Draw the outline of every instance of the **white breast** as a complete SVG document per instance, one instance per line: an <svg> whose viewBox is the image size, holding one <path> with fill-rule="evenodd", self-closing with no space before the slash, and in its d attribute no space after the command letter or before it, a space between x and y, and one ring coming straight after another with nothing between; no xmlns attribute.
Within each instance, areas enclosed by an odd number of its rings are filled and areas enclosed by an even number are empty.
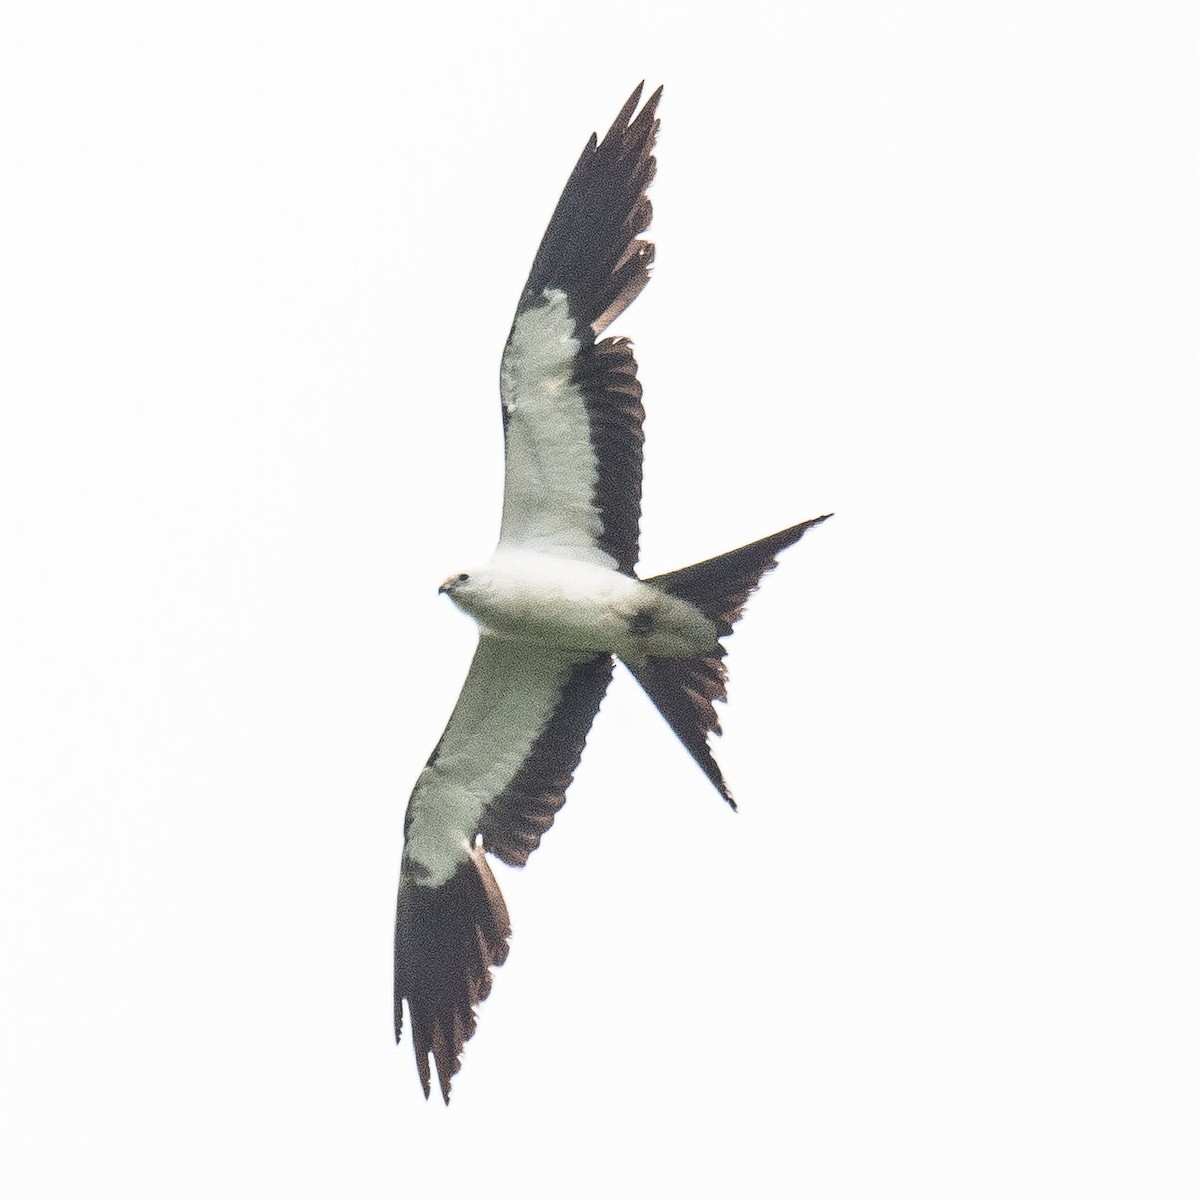
<svg viewBox="0 0 1199 1200"><path fill-rule="evenodd" d="M693 606L617 571L589 563L526 551L498 551L489 563L472 574L467 582L451 591L452 600L478 621L484 633L501 638L569 649L613 652L631 660L651 655L678 657L711 649L716 643L714 626Z"/></svg>

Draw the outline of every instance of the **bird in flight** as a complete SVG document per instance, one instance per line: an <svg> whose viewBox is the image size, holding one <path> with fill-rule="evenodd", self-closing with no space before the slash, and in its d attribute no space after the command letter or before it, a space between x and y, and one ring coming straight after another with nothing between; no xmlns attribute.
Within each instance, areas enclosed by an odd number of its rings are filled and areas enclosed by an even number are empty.
<svg viewBox="0 0 1199 1200"><path fill-rule="evenodd" d="M707 741L720 728L713 702L726 700L725 646L749 596L780 554L829 513L703 562L643 580L637 577L644 413L634 357L627 338L599 338L647 284L655 250L641 236L652 220L647 190L654 176L659 87L638 111L639 84L601 142L593 133L567 183L534 260L502 355L500 385L505 454L503 510L498 546L488 563L448 577L439 589L479 624L479 642L461 695L408 803L395 927L394 1016L398 1043L406 1001L420 1081L429 1097L432 1057L445 1103L466 1042L475 1032L477 1006L491 991L491 968L505 962L511 930L508 913L486 855L523 867L562 805L617 659L627 666L722 798L736 807Z"/></svg>

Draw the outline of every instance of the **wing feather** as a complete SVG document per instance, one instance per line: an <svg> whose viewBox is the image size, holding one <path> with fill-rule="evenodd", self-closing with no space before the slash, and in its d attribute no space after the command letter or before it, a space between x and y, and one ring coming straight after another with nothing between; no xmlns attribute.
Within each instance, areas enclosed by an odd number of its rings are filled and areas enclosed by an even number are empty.
<svg viewBox="0 0 1199 1200"><path fill-rule="evenodd" d="M548 226L520 300L500 367L506 455L504 510L499 544L534 549L615 567L631 575L638 556L642 455L642 410L634 356L623 338L596 343L595 338L625 309L648 282L654 247L640 238L653 213L646 192L657 168L653 154L660 87L634 117L641 92L639 85L602 141L590 140L571 175Z"/></svg>
<svg viewBox="0 0 1199 1200"><path fill-rule="evenodd" d="M501 547L521 547L595 563L633 574L638 554L644 412L635 359L626 339L595 340L647 284L654 247L640 238L653 214L646 192L654 176L659 88L638 112L639 85L601 142L593 135L575 167L550 221L520 299L500 368L506 461ZM465 1043L475 1031L475 1009L491 988L491 969L507 957L511 923L484 851L520 866L528 859L561 807L613 669L611 656L536 648L483 635L447 729L417 782L405 817L405 842L396 917L395 1018L398 1041L407 1004L418 1069L427 1096L431 1085L431 1056L445 1100Z"/></svg>
<svg viewBox="0 0 1199 1200"><path fill-rule="evenodd" d="M544 649L483 636L448 726L416 784L405 818L405 843L396 911L394 1016L397 1042L401 1035L406 1000L418 1070L427 1096L431 1085L430 1055L446 1102L465 1042L474 1034L477 1006L491 990L491 969L506 959L511 928L504 900L484 856L487 849L510 863L524 864L561 806L612 671L611 656Z"/></svg>
<svg viewBox="0 0 1199 1200"><path fill-rule="evenodd" d="M659 125L656 110L663 90L659 86L634 118L643 86L638 84L600 143L593 133L564 188L537 253L518 306L518 313L539 303L547 289L561 290L570 297L571 312L580 327L588 327L595 338L627 307L648 282L654 251L652 244L638 239L652 220L652 206L646 194L657 170L653 150Z"/></svg>
<svg viewBox="0 0 1199 1200"><path fill-rule="evenodd" d="M578 663L573 669L555 712L532 747L523 764L504 791L487 806L479 826L484 848L511 865L523 866L553 822L577 768L587 736L610 681L614 664L611 655L602 654Z"/></svg>

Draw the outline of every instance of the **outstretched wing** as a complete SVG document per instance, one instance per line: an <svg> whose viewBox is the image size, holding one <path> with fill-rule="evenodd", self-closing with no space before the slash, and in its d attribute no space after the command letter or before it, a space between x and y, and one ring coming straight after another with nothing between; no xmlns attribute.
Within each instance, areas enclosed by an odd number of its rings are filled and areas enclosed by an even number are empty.
<svg viewBox="0 0 1199 1200"><path fill-rule="evenodd" d="M510 926L504 901L483 853L488 850L509 863L522 866L552 823L579 762L583 745L612 674L612 656L549 650L483 636L444 735L417 781L408 806L395 932L395 1026L397 1042L402 1032L403 1002L407 1000L418 1069L426 1095L431 1091L430 1053L446 1103L463 1046L475 1030L475 1008L491 989L491 968L507 958Z"/></svg>
<svg viewBox="0 0 1199 1200"><path fill-rule="evenodd" d="M660 87L635 114L642 89L639 84L600 143L593 134L568 181L546 231L518 306L500 366L506 461L501 547L532 549L601 564L632 574L638 555L644 409L633 355L627 339L595 340L647 284L654 246L638 237L649 225L653 211L646 194L656 169L653 148L659 122L655 115Z"/></svg>

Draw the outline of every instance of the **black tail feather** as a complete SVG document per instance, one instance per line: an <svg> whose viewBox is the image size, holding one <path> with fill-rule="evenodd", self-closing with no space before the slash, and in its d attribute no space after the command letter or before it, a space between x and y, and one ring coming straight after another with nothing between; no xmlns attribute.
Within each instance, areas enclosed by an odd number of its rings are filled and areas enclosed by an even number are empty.
<svg viewBox="0 0 1199 1200"><path fill-rule="evenodd" d="M737 807L708 745L708 733L721 733L714 701L725 701L727 672L723 660L726 650L718 644L713 652L682 659L652 657L639 662L626 664L701 769L732 808Z"/></svg>
<svg viewBox="0 0 1199 1200"><path fill-rule="evenodd" d="M740 617L748 597L757 587L762 576L777 565L777 555L801 539L806 531L832 517L830 513L785 529L749 544L693 565L644 580L673 595L687 600L701 610L717 627L717 637L725 637L732 633L733 626Z"/></svg>
<svg viewBox="0 0 1199 1200"><path fill-rule="evenodd" d="M708 735L721 733L715 702L727 700L726 648L718 643L714 649L686 658L650 657L639 663L626 664L702 770L730 806L737 808L708 743ZM828 513L697 564L650 578L644 581L692 604L714 623L718 640L729 636L763 575L777 565L777 555L800 539L807 530L832 516Z"/></svg>

